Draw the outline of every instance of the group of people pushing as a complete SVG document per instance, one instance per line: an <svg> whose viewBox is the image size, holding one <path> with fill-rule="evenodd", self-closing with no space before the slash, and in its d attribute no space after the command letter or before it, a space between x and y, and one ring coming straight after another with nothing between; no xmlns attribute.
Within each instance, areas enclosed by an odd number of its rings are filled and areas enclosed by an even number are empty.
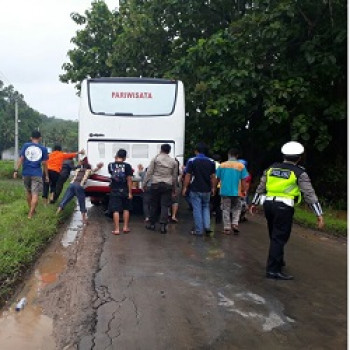
<svg viewBox="0 0 350 350"><path fill-rule="evenodd" d="M146 217L146 229L155 231L158 221L162 235L166 233L169 219L169 208L173 207L172 220L177 222L176 214L180 189L180 179L182 179L182 194L189 203L193 213L193 228L190 233L196 236L211 235L211 201L218 221L222 218L224 234L239 233L238 226L242 209L242 203L246 205L247 194L251 177L246 168L246 162L238 159L239 153L237 149L229 149L228 160L220 163L208 157L208 147L203 143L197 143L195 150L195 156L189 159L181 175L178 161L170 156L171 147L168 143L161 145L160 153L152 159L146 170L140 165L138 170L141 177L144 199L144 209ZM270 245L265 277L275 279L288 280L294 277L281 272L284 265L284 247L290 236L294 212L295 197L301 199L301 193L304 193L305 200L316 214L319 228L324 226L322 209L305 169L297 165L305 149L298 142L290 141L281 148L284 159L282 163L275 163L264 172L250 207L250 213L254 213L256 205L263 204L269 232ZM84 154L83 150L73 153L63 153L60 146L56 146L50 155L45 147L40 144L41 138L40 132L34 130L30 141L23 146L14 173L16 179L21 164L24 183L27 193L27 200L29 208L28 219L32 218L35 213L39 194L44 188L43 197L46 202L55 203L59 197L63 184L67 179L72 168L67 162L80 154ZM108 171L110 175L110 193L108 210L113 216L114 227L111 234L120 235L120 212L123 217L122 233L130 233L129 221L132 197L133 170L130 164L126 162L127 152L123 149L119 149L115 157L115 161L108 164ZM57 209L59 214L73 198L77 197L83 221L87 223L84 187L88 178L104 166L100 162L93 170L86 157L79 161L69 185Z"/></svg>
<svg viewBox="0 0 350 350"><path fill-rule="evenodd" d="M208 147L203 143L198 143L195 150L195 157L189 159L181 175L178 160L169 156L172 147L168 144L161 145L160 153L152 159L146 171L141 173L144 195L144 211L146 218L146 228L150 230L156 230L156 226L159 221L160 233L166 234L169 217L169 211L171 211L171 221L177 222L176 214L178 203L178 198L181 188L180 183L182 178L182 194L188 201L192 210L194 224L190 234L198 236L208 235L212 232L210 226L211 198L217 195L218 187L222 198L222 216L224 224L224 233L229 234L233 231L236 235L239 231L238 225L242 207L242 198L245 199L248 187L248 181L249 175L243 163L237 160L238 151L234 149L229 151L229 160L221 164L217 164L214 160L208 157ZM109 165L109 172L112 178L109 210L113 215L115 227L112 233L119 234L119 211L123 209L124 226L128 220L128 203L121 203L117 206L113 204L120 197L126 198L126 192L131 197L131 174L126 169L125 158L121 157L119 152L126 152L120 149L117 154L116 162ZM119 182L115 180L115 171L121 167L125 167L125 173L130 177L128 191L124 187L124 195L117 192L114 185ZM221 211L217 210L215 216L221 215ZM141 166L138 170L144 170Z"/></svg>
<svg viewBox="0 0 350 350"><path fill-rule="evenodd" d="M139 164L138 171L142 181L144 208L147 229L155 230L158 220L161 233L167 233L167 227L170 207L172 212L171 221L178 222L176 217L182 181L182 193L188 201L193 212L194 225L191 233L198 236L210 233L210 205L212 196L218 196L218 189L222 197L222 213L219 204L213 207L218 221L222 214L224 225L224 233L238 232L238 221L241 211L241 198L246 196L248 182L242 181L249 175L243 163L237 161L238 152L230 149L228 162L220 164L207 156L209 150L204 143L199 143L195 150L196 156L189 159L185 168L181 171L178 159L170 157L171 146L167 144L161 145L160 153L152 159L146 170ZM56 203L61 193L64 184L74 169L70 184L58 206L57 213L60 213L73 198L77 196L83 222L87 223L84 187L89 177L102 168L103 163L98 164L93 170L86 157L82 158L75 167L73 160L78 155L84 155L84 150L71 153L62 152L61 145L56 145L51 153L41 144L41 134L37 131L33 131L31 140L22 147L19 159L13 175L16 179L19 167L23 166L22 173L27 193L27 198L29 209L28 218L33 218L41 191L45 203ZM132 195L132 180L134 171L130 164L126 162L127 152L123 149L119 149L115 157L115 161L108 164L108 171L110 175L110 192L108 210L113 216L114 226L112 233L116 235L120 234L119 223L119 214L123 214L123 226L122 231L126 233L130 232L129 223Z"/></svg>

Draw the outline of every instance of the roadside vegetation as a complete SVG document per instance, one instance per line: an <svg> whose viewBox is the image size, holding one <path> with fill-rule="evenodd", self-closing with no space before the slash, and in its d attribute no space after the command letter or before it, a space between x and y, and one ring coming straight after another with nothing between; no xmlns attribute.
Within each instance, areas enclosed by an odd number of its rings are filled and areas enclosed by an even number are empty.
<svg viewBox="0 0 350 350"><path fill-rule="evenodd" d="M14 161L1 161L0 166L0 179L5 179L3 178L10 179L11 179L13 175L14 165Z"/></svg>
<svg viewBox="0 0 350 350"><path fill-rule="evenodd" d="M205 141L211 151L225 159L229 148L238 146L248 163L248 169L254 178L259 178L266 167L281 159L281 145L290 140L300 141L306 148L301 164L306 168L317 194L328 207L347 210L347 43L347 2L341 1L243 0L239 1L221 0L212 1L136 0L120 1L120 6L110 10L103 0L92 0L90 8L82 14L72 12L71 17L77 28L76 34L71 40L74 46L67 53L68 60L62 65L63 73L59 77L61 82L75 85L79 95L82 80L88 77L140 77L177 79L184 82L186 103L185 158L192 156L195 143ZM32 130L39 128L43 135L43 142L48 148L59 142L67 150L77 149L77 122L57 120L43 115L29 107L20 93L12 86L6 86L0 80L0 151L14 145L13 117L14 113L14 101L18 100L21 125L19 132L19 143L26 141Z"/></svg>
<svg viewBox="0 0 350 350"><path fill-rule="evenodd" d="M65 120L53 117L49 117L31 108L26 102L23 95L18 92L12 85L6 86L0 79L0 160L2 156L2 152L8 150L9 153L13 152L13 148L15 141L14 125L15 107L15 101L18 101L18 114L21 120L18 132L18 140L20 146L27 142L33 130L39 129L43 135L42 142L46 147L52 147L56 144L61 144L64 150L71 151L77 150L78 146L78 122L71 120Z"/></svg>
<svg viewBox="0 0 350 350"><path fill-rule="evenodd" d="M338 236L347 237L347 215L346 211L342 210L335 210L329 207L323 207L325 224L323 231L331 234L334 236ZM316 228L316 219L314 213L304 205L299 207L295 207L295 211L294 220L298 223L304 226L311 228Z"/></svg>
<svg viewBox="0 0 350 350"><path fill-rule="evenodd" d="M41 203L37 209L37 214L29 221L27 217L28 208L25 198L25 193L22 181L11 179L13 170L13 162L0 162L0 287L0 307L4 305L15 289L19 282L21 282L27 271L35 262L38 257L47 244L56 234L60 223L66 220L70 216L74 209L74 202L70 204L60 217L55 216L56 206L53 205L45 206Z"/></svg>
<svg viewBox="0 0 350 350"><path fill-rule="evenodd" d="M223 0L210 1L136 0L120 1L120 6L112 10L101 0L91 2L91 8L83 13L74 13L70 16L77 26L76 36L71 39L74 47L67 52L68 62L63 64L62 82L75 84L78 93L81 81L87 77L127 76L178 79L184 82L186 105L185 157L192 156L195 144L199 141L205 141L213 153L219 153L224 160L230 147L239 147L253 177L260 177L264 169L281 158L280 147L289 140L299 141L306 147L303 162L319 197L334 208L347 209L347 10L345 1L243 0L239 1Z"/></svg>

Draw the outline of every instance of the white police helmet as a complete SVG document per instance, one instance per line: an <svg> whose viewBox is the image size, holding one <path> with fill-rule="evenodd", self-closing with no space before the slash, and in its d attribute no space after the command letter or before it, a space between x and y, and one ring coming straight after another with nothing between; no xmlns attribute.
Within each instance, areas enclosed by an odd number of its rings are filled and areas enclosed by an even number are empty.
<svg viewBox="0 0 350 350"><path fill-rule="evenodd" d="M304 153L304 149L303 145L298 142L294 141L289 141L291 142L288 142L282 146L281 151L283 155L292 156L296 156L300 155Z"/></svg>

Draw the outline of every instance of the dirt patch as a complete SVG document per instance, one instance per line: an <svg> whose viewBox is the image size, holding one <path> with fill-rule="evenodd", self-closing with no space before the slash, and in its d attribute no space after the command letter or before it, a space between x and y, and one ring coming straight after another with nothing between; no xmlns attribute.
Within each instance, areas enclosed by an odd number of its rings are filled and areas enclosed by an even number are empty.
<svg viewBox="0 0 350 350"><path fill-rule="evenodd" d="M56 347L59 349L76 349L77 340L93 332L95 320L95 312L93 305L96 298L94 283L94 277L99 264L99 260L104 241L103 228L103 224L94 218L82 231L76 241L64 250L64 254L67 262L65 271L61 273L57 281L43 290L36 302L43 309L43 313L53 319L53 335L56 341Z"/></svg>

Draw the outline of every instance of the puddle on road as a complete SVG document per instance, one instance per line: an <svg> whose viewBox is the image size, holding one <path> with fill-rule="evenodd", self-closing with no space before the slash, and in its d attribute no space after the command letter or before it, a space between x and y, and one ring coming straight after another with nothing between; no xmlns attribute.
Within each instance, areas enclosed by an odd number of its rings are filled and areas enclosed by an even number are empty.
<svg viewBox="0 0 350 350"><path fill-rule="evenodd" d="M46 286L56 281L59 275L64 269L66 265L66 261L62 254L58 252L44 254L33 273L26 282L17 299L12 303L8 309L2 312L0 319L0 350L11 350L18 349L35 350L44 349L48 350L55 349L55 344L51 335L53 327L52 323L52 319L42 314L41 308L35 305L35 300ZM16 303L23 297L27 298L27 302L23 309L19 311L15 311Z"/></svg>
<svg viewBox="0 0 350 350"><path fill-rule="evenodd" d="M0 319L0 348L3 350L13 350L17 349L36 350L42 349L51 350L55 349L55 343L51 335L53 327L52 326L52 321L49 317L42 315L40 309L29 305L28 305L20 312L13 311L13 308L9 311L3 313Z"/></svg>
<svg viewBox="0 0 350 350"><path fill-rule="evenodd" d="M75 242L82 231L84 227L83 226L81 218L81 214L77 206L74 211L70 222L66 230L63 235L61 242L62 246L65 248L69 246ZM88 211L91 206L92 206L90 202L86 202L86 207Z"/></svg>
<svg viewBox="0 0 350 350"><path fill-rule="evenodd" d="M15 350L19 349L34 350L55 350L55 343L52 336L53 324L52 319L47 316L43 315L40 307L35 305L35 301L45 287L55 282L66 267L66 260L63 254L64 249L76 241L83 229L81 218L81 213L76 209L61 239L61 247L54 251L44 253L38 262L36 268L26 282L18 296L8 308L0 311L0 350ZM17 312L15 309L17 302L23 297L27 298L27 302L24 308ZM91 207L87 202L87 208Z"/></svg>

